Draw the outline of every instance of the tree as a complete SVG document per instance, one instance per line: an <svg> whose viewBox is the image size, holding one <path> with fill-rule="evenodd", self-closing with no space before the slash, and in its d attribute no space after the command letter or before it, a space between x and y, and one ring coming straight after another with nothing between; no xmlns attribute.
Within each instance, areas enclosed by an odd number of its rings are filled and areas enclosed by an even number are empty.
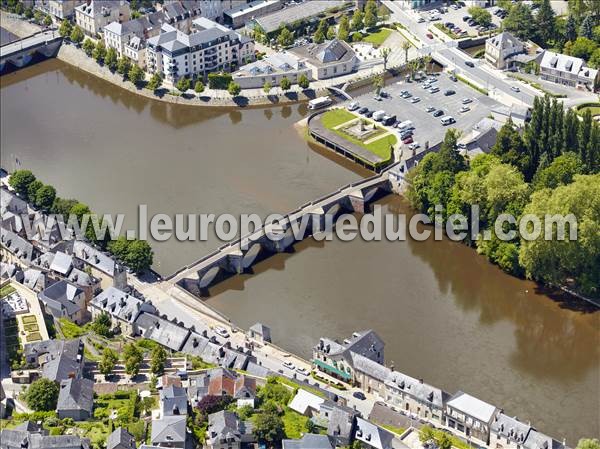
<svg viewBox="0 0 600 449"><path fill-rule="evenodd" d="M129 242L125 236L120 236L115 240L113 240L108 243L108 250L116 257L122 261L126 258L128 251L129 246Z"/></svg>
<svg viewBox="0 0 600 449"><path fill-rule="evenodd" d="M351 23L351 29L354 31L360 31L363 27L363 18L364 16L360 8L356 8L353 14L352 20Z"/></svg>
<svg viewBox="0 0 600 449"><path fill-rule="evenodd" d="M61 215L65 217L65 221L70 212L71 208L76 204L77 204L77 200L73 199L64 199L57 197L54 202L51 208L51 213Z"/></svg>
<svg viewBox="0 0 600 449"><path fill-rule="evenodd" d="M270 92L272 88L272 84L268 81L264 81L266 82L263 85L263 90L266 95L268 95Z"/></svg>
<svg viewBox="0 0 600 449"><path fill-rule="evenodd" d="M593 52L588 61L588 66L589 66L596 69L600 68L600 48L598 48Z"/></svg>
<svg viewBox="0 0 600 449"><path fill-rule="evenodd" d="M384 79L382 75L376 75L373 79L372 83L374 88L377 95L379 95L380 92L384 85Z"/></svg>
<svg viewBox="0 0 600 449"><path fill-rule="evenodd" d="M99 335L106 337L111 337L111 330L112 324L110 316L108 313L102 312L96 318L91 325L92 330Z"/></svg>
<svg viewBox="0 0 600 449"><path fill-rule="evenodd" d="M556 30L556 23L555 14L549 0L542 0L537 14L535 18L535 22L540 44L545 46L550 40L554 38Z"/></svg>
<svg viewBox="0 0 600 449"><path fill-rule="evenodd" d="M50 27L53 23L52 19L49 14L44 17L43 23L46 27Z"/></svg>
<svg viewBox="0 0 600 449"><path fill-rule="evenodd" d="M363 21L364 25L367 29L371 29L375 27L377 24L377 17L371 10L367 11L366 10Z"/></svg>
<svg viewBox="0 0 600 449"><path fill-rule="evenodd" d="M24 16L28 19L30 19L34 17L33 9L31 7L27 7L24 12Z"/></svg>
<svg viewBox="0 0 600 449"><path fill-rule="evenodd" d="M232 397L227 395L206 395L198 402L197 408L200 413L204 419L209 415L216 412L220 411L226 408L232 401Z"/></svg>
<svg viewBox="0 0 600 449"><path fill-rule="evenodd" d="M592 39L593 37L594 19L593 19L591 14L587 14L583 21L582 21L580 29L580 36L581 36L588 39Z"/></svg>
<svg viewBox="0 0 600 449"><path fill-rule="evenodd" d="M335 39L336 35L336 32L334 26L329 26L327 30L326 37L328 40L332 40Z"/></svg>
<svg viewBox="0 0 600 449"><path fill-rule="evenodd" d="M69 20L65 19L63 19L59 28L59 34L61 37L66 38L70 37L72 30L72 26Z"/></svg>
<svg viewBox="0 0 600 449"><path fill-rule="evenodd" d="M322 19L319 23L316 30L314 35L313 36L313 42L319 44L324 42L326 37L326 34L328 30L328 25L326 19Z"/></svg>
<svg viewBox="0 0 600 449"><path fill-rule="evenodd" d="M197 94L204 92L205 88L205 87L204 83L200 80L198 80L195 84L194 89Z"/></svg>
<svg viewBox="0 0 600 449"><path fill-rule="evenodd" d="M528 5L518 2L512 6L508 15L503 22L504 29L511 32L521 39L525 40L531 38L533 31L534 20Z"/></svg>
<svg viewBox="0 0 600 449"><path fill-rule="evenodd" d="M113 73L116 69L118 64L118 56L116 51L113 47L109 47L106 53L105 60L105 64Z"/></svg>
<svg viewBox="0 0 600 449"><path fill-rule="evenodd" d="M566 22L565 29L565 36L568 41L572 41L576 39L577 37L577 27L575 19L573 15L569 14Z"/></svg>
<svg viewBox="0 0 600 449"><path fill-rule="evenodd" d="M391 49L388 47L382 47L380 50L380 54L383 59L384 65L384 70L387 70L387 64L389 57L391 53Z"/></svg>
<svg viewBox="0 0 600 449"><path fill-rule="evenodd" d="M388 20L390 14L389 9L383 4L379 6L379 8L377 10L377 15L378 19L384 21Z"/></svg>
<svg viewBox="0 0 600 449"><path fill-rule="evenodd" d="M401 46L404 51L405 57L404 62L405 60L405 65L408 61L408 52L411 47L411 44L406 40L404 40L401 45Z"/></svg>
<svg viewBox="0 0 600 449"><path fill-rule="evenodd" d="M144 78L144 73L143 71L137 64L133 64L128 73L128 78L133 84L137 86L141 83Z"/></svg>
<svg viewBox="0 0 600 449"><path fill-rule="evenodd" d="M48 185L44 185L36 191L34 202L34 205L40 208L45 211L48 211L51 207L56 197L56 189L52 186Z"/></svg>
<svg viewBox="0 0 600 449"><path fill-rule="evenodd" d="M241 86L233 81L232 80L229 84L227 89L230 95L234 97L238 96L241 92Z"/></svg>
<svg viewBox="0 0 600 449"><path fill-rule="evenodd" d="M150 90L155 91L161 87L162 83L162 78L160 74L161 73L154 73L150 79L146 87Z"/></svg>
<svg viewBox="0 0 600 449"><path fill-rule="evenodd" d="M150 368L152 373L156 375L160 375L163 373L167 359L167 354L165 350L162 346L155 346L151 353L151 357Z"/></svg>
<svg viewBox="0 0 600 449"><path fill-rule="evenodd" d="M103 63L104 59L106 55L106 49L105 45L103 41L98 41L92 53L93 58L99 63Z"/></svg>
<svg viewBox="0 0 600 449"><path fill-rule="evenodd" d="M127 374L133 377L137 376L139 372L140 365L143 360L143 353L134 342L126 344L123 350L123 357L125 365L125 370Z"/></svg>
<svg viewBox="0 0 600 449"><path fill-rule="evenodd" d="M294 40L294 38L293 34L287 27L283 26L277 38L277 43L282 47L287 47L293 44Z"/></svg>
<svg viewBox="0 0 600 449"><path fill-rule="evenodd" d="M521 136L510 118L503 126L498 133L496 141L490 152L497 156L501 162L512 165L519 168L523 173L529 166L529 158L527 154Z"/></svg>
<svg viewBox="0 0 600 449"><path fill-rule="evenodd" d="M92 40L88 38L87 37L83 43L83 47L82 47L87 56L91 57L94 51L95 47L95 45ZM71 39L75 42L73 34L75 33L75 29L71 34Z"/></svg>
<svg viewBox="0 0 600 449"><path fill-rule="evenodd" d="M123 56L124 57L119 58L117 65L117 72L122 75L122 76L127 77L129 72L131 68L131 64L129 59L127 57Z"/></svg>
<svg viewBox="0 0 600 449"><path fill-rule="evenodd" d="M190 89L191 85L191 81L186 77L181 77L177 82L176 86L178 90L179 90L183 93Z"/></svg>
<svg viewBox="0 0 600 449"><path fill-rule="evenodd" d="M52 411L56 409L59 392L59 388L58 384L46 378L39 378L31 384L25 393L25 400L29 408L35 411Z"/></svg>
<svg viewBox="0 0 600 449"><path fill-rule="evenodd" d="M298 85L303 89L308 89L310 85L310 81L306 74L302 74L299 79L298 81Z"/></svg>
<svg viewBox="0 0 600 449"><path fill-rule="evenodd" d="M583 163L577 154L572 152L567 152L555 158L548 167L536 173L533 183L536 190L547 188L553 189L561 185L571 184L575 175L583 173L584 169Z"/></svg>
<svg viewBox="0 0 600 449"><path fill-rule="evenodd" d="M138 240L128 241L128 246L126 255L124 261L132 270L138 274L149 268L153 262L153 252L147 241Z"/></svg>
<svg viewBox="0 0 600 449"><path fill-rule="evenodd" d="M591 439L587 439L584 438L580 439L577 445L576 449L600 449L600 440L596 439L597 438Z"/></svg>
<svg viewBox="0 0 600 449"><path fill-rule="evenodd" d="M20 2L15 6L15 10L14 10L17 15L22 15L24 11L24 7L23 3Z"/></svg>
<svg viewBox="0 0 600 449"><path fill-rule="evenodd" d="M287 405L291 397L290 390L285 386L278 382L277 377L268 377L267 381L263 387L257 392L257 397L264 403L271 401L283 406Z"/></svg>
<svg viewBox="0 0 600 449"><path fill-rule="evenodd" d="M254 427L254 433L257 439L272 444L285 438L284 424L282 418L276 413L264 413L257 414Z"/></svg>
<svg viewBox="0 0 600 449"><path fill-rule="evenodd" d="M34 12L34 21L39 24L40 24L44 17L43 13L38 9L37 8Z"/></svg>
<svg viewBox="0 0 600 449"><path fill-rule="evenodd" d="M101 374L105 376L109 375L113 371L115 366L118 361L118 356L116 352L107 346L103 351L101 359L98 363L98 368Z"/></svg>
<svg viewBox="0 0 600 449"><path fill-rule="evenodd" d="M280 81L280 87L283 91L287 91L288 90L291 88L291 82L288 78L284 76Z"/></svg>
<svg viewBox="0 0 600 449"><path fill-rule="evenodd" d="M426 425L420 428L419 435L419 440L423 443L425 443L429 441L434 439L435 433L434 435L434 431L430 426Z"/></svg>
<svg viewBox="0 0 600 449"><path fill-rule="evenodd" d="M84 40L84 34L81 28L77 25L72 28L70 35L70 40L77 45L81 44ZM85 41L84 44L84 50L88 56L91 56L94 48L93 43L90 39L86 39L86 42L88 42L89 54L85 46ZM92 47L89 47L91 43Z"/></svg>
<svg viewBox="0 0 600 449"><path fill-rule="evenodd" d="M349 35L350 27L349 20L347 15L344 15L340 21L338 29L338 33L337 36L339 40L348 41L349 41Z"/></svg>
<svg viewBox="0 0 600 449"><path fill-rule="evenodd" d="M16 192L18 194L22 196L27 197L29 187L36 179L35 175L29 170L17 170L9 177L9 184Z"/></svg>
<svg viewBox="0 0 600 449"><path fill-rule="evenodd" d="M480 25L487 26L492 22L492 18L490 12L484 8L478 6L474 6L467 9L469 13L476 22Z"/></svg>
<svg viewBox="0 0 600 449"><path fill-rule="evenodd" d="M36 197L36 194L39 189L45 185L41 182L42 181L36 179L36 180L32 182L29 186L27 190L27 197L32 201L34 201Z"/></svg>

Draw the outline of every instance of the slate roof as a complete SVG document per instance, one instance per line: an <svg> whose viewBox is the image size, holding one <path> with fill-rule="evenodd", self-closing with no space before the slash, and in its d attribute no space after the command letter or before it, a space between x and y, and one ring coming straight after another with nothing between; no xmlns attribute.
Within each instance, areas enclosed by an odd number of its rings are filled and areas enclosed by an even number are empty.
<svg viewBox="0 0 600 449"><path fill-rule="evenodd" d="M115 287L111 286L92 299L91 306L95 307L104 311L111 315L129 323L133 323L140 312L157 313L153 305L137 298Z"/></svg>
<svg viewBox="0 0 600 449"><path fill-rule="evenodd" d="M486 40L486 42L496 48L519 47L523 47L523 43L520 40L510 33L505 31L497 35Z"/></svg>
<svg viewBox="0 0 600 449"><path fill-rule="evenodd" d="M42 271L34 268L31 268L24 271L24 275L23 284L32 290L35 290L39 288L43 288L45 284L45 278L46 274Z"/></svg>
<svg viewBox="0 0 600 449"><path fill-rule="evenodd" d="M75 379L69 378L61 381L57 406L57 411L66 410L80 410L87 411L91 416L93 405L93 389L94 381L85 378Z"/></svg>
<svg viewBox="0 0 600 449"><path fill-rule="evenodd" d="M533 428L530 432L528 437L523 445L524 449L564 449L565 447L563 444L544 434L534 429Z"/></svg>
<svg viewBox="0 0 600 449"><path fill-rule="evenodd" d="M2 229L0 239L0 243L11 253L27 263L32 263L37 253L32 244L15 233L8 230Z"/></svg>
<svg viewBox="0 0 600 449"><path fill-rule="evenodd" d="M509 439L515 443L520 444L524 443L532 429L531 425L526 424L513 417L508 416L503 413L499 413L490 427L493 434L494 433L500 437Z"/></svg>
<svg viewBox="0 0 600 449"><path fill-rule="evenodd" d="M135 320L135 324L141 329L144 337L155 341L166 347L175 351L180 351L191 332L186 328L173 323L167 320L146 312L142 312Z"/></svg>
<svg viewBox="0 0 600 449"><path fill-rule="evenodd" d="M328 400L321 404L320 409L321 413L326 410L328 414L327 433L330 436L343 439L348 440L352 437L352 431L354 427L354 419L361 414L357 410L342 406L331 401Z"/></svg>
<svg viewBox="0 0 600 449"><path fill-rule="evenodd" d="M74 302L78 296L84 292L79 287L65 280L61 280L48 287L38 294L40 300L53 311L57 313L57 317L62 316L61 311L64 310L70 316L80 311L81 309L80 305Z"/></svg>
<svg viewBox="0 0 600 449"><path fill-rule="evenodd" d="M64 435L58 436L51 436L19 430L11 430L5 429L0 432L0 449L23 449L22 443L26 441L27 449L87 449L91 448L89 439L83 439L77 436Z"/></svg>
<svg viewBox="0 0 600 449"><path fill-rule="evenodd" d="M68 273L72 266L73 258L65 253L59 251L55 253L52 261L50 265L50 269L64 275Z"/></svg>
<svg viewBox="0 0 600 449"><path fill-rule="evenodd" d="M27 202L20 198L15 194L4 188L0 188L0 215L4 216L5 212L8 211L18 215L28 213L28 206Z"/></svg>
<svg viewBox="0 0 600 449"><path fill-rule="evenodd" d="M165 416L174 415L187 415L187 393L184 388L171 385L161 390L160 393L161 408Z"/></svg>
<svg viewBox="0 0 600 449"><path fill-rule="evenodd" d="M87 15L94 17L100 14L105 10L111 10L113 6L119 7L125 3L127 3L123 0L118 1L112 0L91 0L90 4L85 3L76 7L75 9Z"/></svg>
<svg viewBox="0 0 600 449"><path fill-rule="evenodd" d="M95 278L87 273L79 269L73 268L69 274L67 278L69 281L81 287L85 287L92 286L96 285L99 281Z"/></svg>
<svg viewBox="0 0 600 449"><path fill-rule="evenodd" d="M444 391L438 388L423 382L419 379L416 379L402 373L395 371L391 371L386 381L386 387L399 391L411 396L420 402L426 404L433 406L439 409L443 408L444 404L450 397L450 395Z"/></svg>
<svg viewBox="0 0 600 449"><path fill-rule="evenodd" d="M172 416L164 416L160 419L152 421L151 438L151 443L157 445L183 443L186 439L186 415L174 415Z"/></svg>
<svg viewBox="0 0 600 449"><path fill-rule="evenodd" d="M222 439L227 439L228 443L230 441L240 442L243 436L252 434L252 427L249 422L241 421L235 413L225 410L209 415L207 432L208 432L207 441L212 445L218 442Z"/></svg>
<svg viewBox="0 0 600 449"><path fill-rule="evenodd" d="M494 406L485 402L459 390L447 403L446 405L473 417L483 422L490 422L498 409Z"/></svg>
<svg viewBox="0 0 600 449"><path fill-rule="evenodd" d="M331 443L329 439L326 435L312 434L305 434L299 439L286 439L282 440L283 449L332 449Z"/></svg>
<svg viewBox="0 0 600 449"><path fill-rule="evenodd" d="M117 427L108 437L106 443L106 449L136 449L136 445L135 438L125 429L121 427Z"/></svg>
<svg viewBox="0 0 600 449"><path fill-rule="evenodd" d="M73 254L80 259L102 272L112 277L115 275L115 270L117 269L117 265L114 259L98 250L92 246L82 241L76 240L73 244Z"/></svg>
<svg viewBox="0 0 600 449"><path fill-rule="evenodd" d="M192 331L181 351L193 355L200 357L206 362L215 364L226 368L237 369L245 369L250 360L250 356L244 353L217 343L216 340L211 340L201 334Z"/></svg>
<svg viewBox="0 0 600 449"><path fill-rule="evenodd" d="M72 376L79 377L80 373L83 350L83 345L79 339L71 340L47 340L39 342L25 344L24 349L24 354L27 359L32 358L38 359L42 356L46 356L46 360L41 360L42 370L42 375L50 380L59 381L66 379Z"/></svg>
<svg viewBox="0 0 600 449"><path fill-rule="evenodd" d="M336 39L334 39L320 44L310 44L303 46L293 48L288 50L300 57L305 58L312 64L318 66L325 66L332 63L343 62L351 62L355 57L355 51L346 42Z"/></svg>
<svg viewBox="0 0 600 449"><path fill-rule="evenodd" d="M355 434L355 438L377 449L387 449L391 448L391 443L394 437L393 434L378 426L362 418L358 417L357 420L357 424Z"/></svg>
<svg viewBox="0 0 600 449"><path fill-rule="evenodd" d="M385 381L389 376L391 370L385 366L375 361L354 352L350 352L349 354L353 367L355 371L359 371L366 374L371 377L381 382L385 382Z"/></svg>
<svg viewBox="0 0 600 449"><path fill-rule="evenodd" d="M540 64L540 69L553 70L569 73L574 75L578 75L584 65L583 59L546 50L543 55Z"/></svg>

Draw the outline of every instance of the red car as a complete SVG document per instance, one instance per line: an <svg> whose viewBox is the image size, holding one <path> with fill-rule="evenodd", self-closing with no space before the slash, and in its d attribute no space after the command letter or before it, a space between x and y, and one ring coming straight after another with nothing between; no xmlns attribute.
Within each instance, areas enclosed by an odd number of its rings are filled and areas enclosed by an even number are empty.
<svg viewBox="0 0 600 449"><path fill-rule="evenodd" d="M433 39L433 37L432 33L427 33L426 35L429 39Z"/></svg>
<svg viewBox="0 0 600 449"><path fill-rule="evenodd" d="M413 139L412 136L410 136L406 138L402 141L404 144L408 144L413 143Z"/></svg>

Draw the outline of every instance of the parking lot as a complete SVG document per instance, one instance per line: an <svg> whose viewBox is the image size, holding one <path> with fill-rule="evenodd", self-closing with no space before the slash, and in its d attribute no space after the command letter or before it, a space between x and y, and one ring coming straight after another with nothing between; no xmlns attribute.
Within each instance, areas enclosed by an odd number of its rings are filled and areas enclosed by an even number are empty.
<svg viewBox="0 0 600 449"><path fill-rule="evenodd" d="M446 24L447 22L451 22L462 30L466 31L470 35L477 36L478 34L477 25L472 26L467 24L462 18L470 15L467 7L462 7L456 10L448 8L446 13L440 14L440 20L436 23ZM498 8L497 7L487 8L492 17L492 23L499 27L501 26L502 19L492 13ZM427 15L423 16L427 18Z"/></svg>
<svg viewBox="0 0 600 449"><path fill-rule="evenodd" d="M437 81L431 85L439 87L439 92L431 93L427 90L422 88L421 83L414 81L410 82L402 81L387 86L383 89L389 96L380 101L376 100L373 92L358 97L354 99L362 107L366 107L371 111L384 110L388 116L396 115L397 123L408 120L414 124L413 141L419 143L422 150L426 142L431 146L443 140L446 130L451 127L467 132L482 119L489 115L492 108L498 105L494 100L477 92L459 81L453 82L446 73L437 75ZM446 126L442 125L440 118L449 115L456 119L456 123ZM458 112L463 105L462 101L465 97L474 100L466 106L471 109L467 112ZM436 117L425 111L430 106L443 111L443 115ZM412 96L406 99L402 98L399 93L404 90L408 91ZM444 95L445 90L453 90L457 93L448 96ZM413 97L419 97L420 101L413 103L411 101ZM399 135L399 130L388 127ZM346 106L352 102L347 101L342 105Z"/></svg>

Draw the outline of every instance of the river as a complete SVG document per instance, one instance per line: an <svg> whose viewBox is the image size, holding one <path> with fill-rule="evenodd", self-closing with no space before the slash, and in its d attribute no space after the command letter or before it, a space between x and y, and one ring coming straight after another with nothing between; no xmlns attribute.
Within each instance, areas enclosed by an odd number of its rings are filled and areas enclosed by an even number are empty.
<svg viewBox="0 0 600 449"><path fill-rule="evenodd" d="M208 303L245 328L259 320L271 326L277 344L307 357L320 336L344 338L357 329L373 328L386 340L386 360L402 371L453 392L461 389L504 408L508 413L533 422L537 428L574 446L579 437L600 435L600 314L538 290L535 284L507 276L463 245L450 242L317 242L310 240L297 244L294 253L277 255L254 266L254 274L233 278L213 288ZM307 114L305 105L239 111L199 109L150 101L133 95L57 61L48 61L1 78L1 131L2 165L13 170L15 157L45 181L56 186L61 196L78 198L99 212L126 213L126 226L134 226L137 204L147 204L150 213L285 212L367 174L348 165L337 157L306 143L292 125ZM219 244L213 237L206 243L155 243L156 269L164 275L200 257ZM410 212L400 197L388 197L380 203L394 213Z"/></svg>

